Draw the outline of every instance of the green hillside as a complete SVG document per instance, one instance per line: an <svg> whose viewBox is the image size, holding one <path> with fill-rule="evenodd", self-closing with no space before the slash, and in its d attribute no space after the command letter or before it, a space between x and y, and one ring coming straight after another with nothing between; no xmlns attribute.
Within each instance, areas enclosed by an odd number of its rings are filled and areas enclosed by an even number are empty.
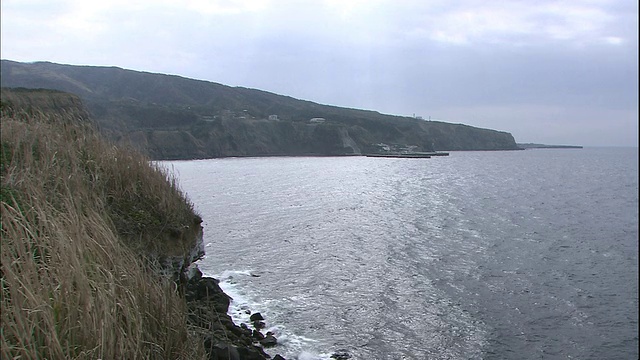
<svg viewBox="0 0 640 360"><path fill-rule="evenodd" d="M79 95L102 131L113 140L132 143L156 159L183 159L231 156L295 155L344 155L378 152L382 143L417 151L476 150L510 150L518 148L510 133L462 125L381 114L377 112L324 105L258 90L224 85L176 76L134 71L113 67L73 66L43 62L24 63L2 60L0 83L4 87L44 88L60 90Z"/></svg>

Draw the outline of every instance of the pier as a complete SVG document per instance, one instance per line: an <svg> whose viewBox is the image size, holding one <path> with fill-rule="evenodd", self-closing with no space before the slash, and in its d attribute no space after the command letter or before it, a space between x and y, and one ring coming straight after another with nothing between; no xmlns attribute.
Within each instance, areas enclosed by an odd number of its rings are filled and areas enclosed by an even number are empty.
<svg viewBox="0 0 640 360"><path fill-rule="evenodd" d="M447 156L450 154L446 152L416 152L412 153L379 153L365 154L365 156L370 157L377 157L398 158L430 158L433 156Z"/></svg>

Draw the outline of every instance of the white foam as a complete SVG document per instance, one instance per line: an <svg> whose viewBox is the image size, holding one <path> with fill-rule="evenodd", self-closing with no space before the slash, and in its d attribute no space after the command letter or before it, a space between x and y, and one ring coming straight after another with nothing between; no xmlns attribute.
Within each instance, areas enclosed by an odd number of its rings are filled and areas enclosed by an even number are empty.
<svg viewBox="0 0 640 360"><path fill-rule="evenodd" d="M322 360L327 359L329 358L322 355L309 352L305 351L302 351L297 357L298 360Z"/></svg>
<svg viewBox="0 0 640 360"><path fill-rule="evenodd" d="M260 308L260 304L252 300L254 298L241 286L240 286L236 278L244 276L251 276L252 272L249 268L248 270L226 270L219 274L212 276L219 280L219 286L231 299L228 311L228 315L232 317L234 323L239 324L244 323L248 325L250 324L250 316L247 312Z"/></svg>
<svg viewBox="0 0 640 360"><path fill-rule="evenodd" d="M250 269L244 270L226 270L221 273L205 276L211 276L219 280L219 286L227 295L231 297L228 313L236 325L244 323L250 328L253 328L250 318L251 313L259 312L263 315L265 326L264 333L271 332L278 340L278 346L264 350L271 355L279 354L288 358L296 358L300 360L330 360L330 354L320 353L316 353L307 351L319 342L313 339L295 334L287 329L285 324L271 324L269 315L270 309L268 305L274 301L267 299L260 302L256 300L259 297L250 292L243 284L243 279L253 276L254 272Z"/></svg>

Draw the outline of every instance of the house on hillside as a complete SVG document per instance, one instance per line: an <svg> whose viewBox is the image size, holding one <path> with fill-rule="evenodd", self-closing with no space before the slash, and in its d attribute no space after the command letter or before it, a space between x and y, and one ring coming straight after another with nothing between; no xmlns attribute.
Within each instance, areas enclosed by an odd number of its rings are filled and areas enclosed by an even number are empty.
<svg viewBox="0 0 640 360"><path fill-rule="evenodd" d="M277 121L279 120L278 115L269 115L268 118L268 120Z"/></svg>
<svg viewBox="0 0 640 360"><path fill-rule="evenodd" d="M313 118L308 121L311 123L323 123L327 120L324 118Z"/></svg>

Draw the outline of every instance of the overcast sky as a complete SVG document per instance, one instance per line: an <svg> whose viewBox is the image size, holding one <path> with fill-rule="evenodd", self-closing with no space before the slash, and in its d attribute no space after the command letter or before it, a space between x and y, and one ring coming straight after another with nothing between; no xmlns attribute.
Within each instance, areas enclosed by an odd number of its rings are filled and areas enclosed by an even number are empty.
<svg viewBox="0 0 640 360"><path fill-rule="evenodd" d="M313 0L309 1L277 0L179 0L103 1L72 0L1 0L1 58L23 62L42 61L81 65L102 65L185 76L235 86L250 87L325 104L373 110L389 114L422 117L512 132L517 142L598 146L638 146L638 2L634 0L501 1L485 0Z"/></svg>

